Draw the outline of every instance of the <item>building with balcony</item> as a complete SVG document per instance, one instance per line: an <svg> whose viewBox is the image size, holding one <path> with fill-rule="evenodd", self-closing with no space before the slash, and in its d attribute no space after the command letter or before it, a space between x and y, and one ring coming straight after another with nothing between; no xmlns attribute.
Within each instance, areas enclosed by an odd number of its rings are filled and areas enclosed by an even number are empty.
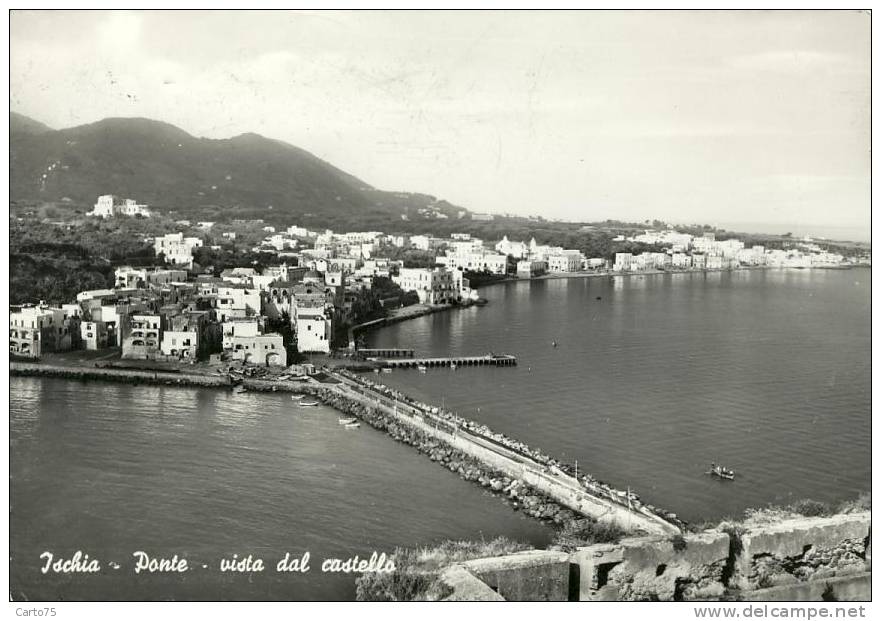
<svg viewBox="0 0 881 621"><path fill-rule="evenodd" d="M507 255L495 252L478 247L466 252L449 252L445 255L436 257L437 264L443 265L452 270L461 269L466 271L485 272L504 276L507 272L508 260Z"/></svg>
<svg viewBox="0 0 881 621"><path fill-rule="evenodd" d="M68 351L72 348L74 343L79 341L80 318L64 308L50 307L41 304L36 306L24 306L11 310L9 319L10 335L10 353L24 357L37 358L46 353ZM72 337L76 332L76 340Z"/></svg>
<svg viewBox="0 0 881 621"><path fill-rule="evenodd" d="M583 254L577 250L564 250L547 255L547 266L548 271L558 273L568 273L581 271L584 259Z"/></svg>
<svg viewBox="0 0 881 621"><path fill-rule="evenodd" d="M153 359L161 353L161 341L163 329L163 317L159 314L133 314L128 316L128 320L123 322L122 337L122 359Z"/></svg>
<svg viewBox="0 0 881 621"><path fill-rule="evenodd" d="M454 302L459 295L454 289L452 273L444 267L432 268L402 268L398 276L393 277L393 281L401 287L405 292L412 291L417 293L420 303L427 304L448 304Z"/></svg>

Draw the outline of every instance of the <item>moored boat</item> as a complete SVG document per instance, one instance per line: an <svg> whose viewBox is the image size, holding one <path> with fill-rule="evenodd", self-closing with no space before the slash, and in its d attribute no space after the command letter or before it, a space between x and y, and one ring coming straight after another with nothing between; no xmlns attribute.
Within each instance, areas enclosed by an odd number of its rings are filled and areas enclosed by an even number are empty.
<svg viewBox="0 0 881 621"><path fill-rule="evenodd" d="M316 401L300 401L299 404L300 407L309 407L318 406L320 402Z"/></svg>
<svg viewBox="0 0 881 621"><path fill-rule="evenodd" d="M716 465L715 463L711 463L711 467L709 472L707 474L713 475L725 480L732 480L735 478L735 474L734 470L725 467L721 465Z"/></svg>
<svg viewBox="0 0 881 621"><path fill-rule="evenodd" d="M244 385L240 384L236 384L232 389L232 393L235 394L241 394L246 392L247 390Z"/></svg>
<svg viewBox="0 0 881 621"><path fill-rule="evenodd" d="M360 427L360 423L358 422L355 422L351 423L345 424L345 428L348 429L356 429Z"/></svg>
<svg viewBox="0 0 881 621"><path fill-rule="evenodd" d="M422 373L426 373L427 371L427 367L424 365L418 365L417 367L420 372Z"/></svg>
<svg viewBox="0 0 881 621"><path fill-rule="evenodd" d="M340 425L348 425L357 422L357 419L354 417L342 418L342 417L338 419L338 421Z"/></svg>

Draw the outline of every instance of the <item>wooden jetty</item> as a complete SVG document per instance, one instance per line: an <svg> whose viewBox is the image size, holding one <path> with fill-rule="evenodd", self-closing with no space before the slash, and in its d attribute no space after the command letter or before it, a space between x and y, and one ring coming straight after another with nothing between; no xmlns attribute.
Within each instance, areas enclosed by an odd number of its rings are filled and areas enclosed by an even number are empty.
<svg viewBox="0 0 881 621"><path fill-rule="evenodd" d="M441 357L429 358L398 358L394 359L374 357L366 359L386 368L398 368L437 367L454 365L459 366L515 366L518 360L514 355L496 354L488 354L481 356Z"/></svg>

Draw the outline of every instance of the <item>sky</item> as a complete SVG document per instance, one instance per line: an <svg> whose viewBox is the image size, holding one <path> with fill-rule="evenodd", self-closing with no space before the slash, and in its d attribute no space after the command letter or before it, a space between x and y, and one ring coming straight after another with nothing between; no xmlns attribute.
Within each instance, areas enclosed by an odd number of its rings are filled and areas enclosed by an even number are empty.
<svg viewBox="0 0 881 621"><path fill-rule="evenodd" d="M870 223L870 15L862 11L616 11L206 12L12 11L10 37L11 109L59 129L113 117L146 117L169 122L194 135L220 139L252 131L299 146L380 189L429 193L477 212L508 213L579 221L648 219L761 229L868 238Z"/></svg>

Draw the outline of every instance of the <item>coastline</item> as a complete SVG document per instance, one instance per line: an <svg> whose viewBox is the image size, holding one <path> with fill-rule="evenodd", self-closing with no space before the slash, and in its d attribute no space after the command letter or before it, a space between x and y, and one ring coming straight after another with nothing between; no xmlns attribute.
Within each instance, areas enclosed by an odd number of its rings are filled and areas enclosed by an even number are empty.
<svg viewBox="0 0 881 621"><path fill-rule="evenodd" d="M871 269L871 265L858 264L843 266L820 266L807 268L771 266L744 266L734 269L676 269L660 270L656 269L626 272L616 272L608 270L591 272L587 271L546 273L540 276L525 278L511 276L484 283L476 287L477 291L493 286L521 282L569 279L613 277L634 277L685 274L701 274L746 271L785 270L791 269L798 270L848 270L858 268L866 268ZM452 304L438 305L418 304L392 310L389 316L368 321L349 328L349 348L354 349L356 335L368 332L401 322L436 313L470 307L476 304L472 302L465 304Z"/></svg>
<svg viewBox="0 0 881 621"><path fill-rule="evenodd" d="M582 278L619 277L653 276L660 275L718 273L743 271L786 270L790 269L797 270L810 270L814 269L829 270L846 270L858 268L866 268L871 269L871 265L860 265L834 266L820 266L807 268L799 267L759 266L744 266L734 269L679 269L661 270L657 269L625 272L617 272L609 270L592 272L581 271L577 272L565 272L549 273L529 278L507 277L482 284L477 290L496 285L517 282L522 282Z"/></svg>
<svg viewBox="0 0 881 621"><path fill-rule="evenodd" d="M352 326L349 330L349 344L350 348L354 348L354 341L357 335L408 320L440 312L443 312L455 309L471 307L473 303L466 304L446 304L440 305L418 304L391 310L388 316L376 319Z"/></svg>

